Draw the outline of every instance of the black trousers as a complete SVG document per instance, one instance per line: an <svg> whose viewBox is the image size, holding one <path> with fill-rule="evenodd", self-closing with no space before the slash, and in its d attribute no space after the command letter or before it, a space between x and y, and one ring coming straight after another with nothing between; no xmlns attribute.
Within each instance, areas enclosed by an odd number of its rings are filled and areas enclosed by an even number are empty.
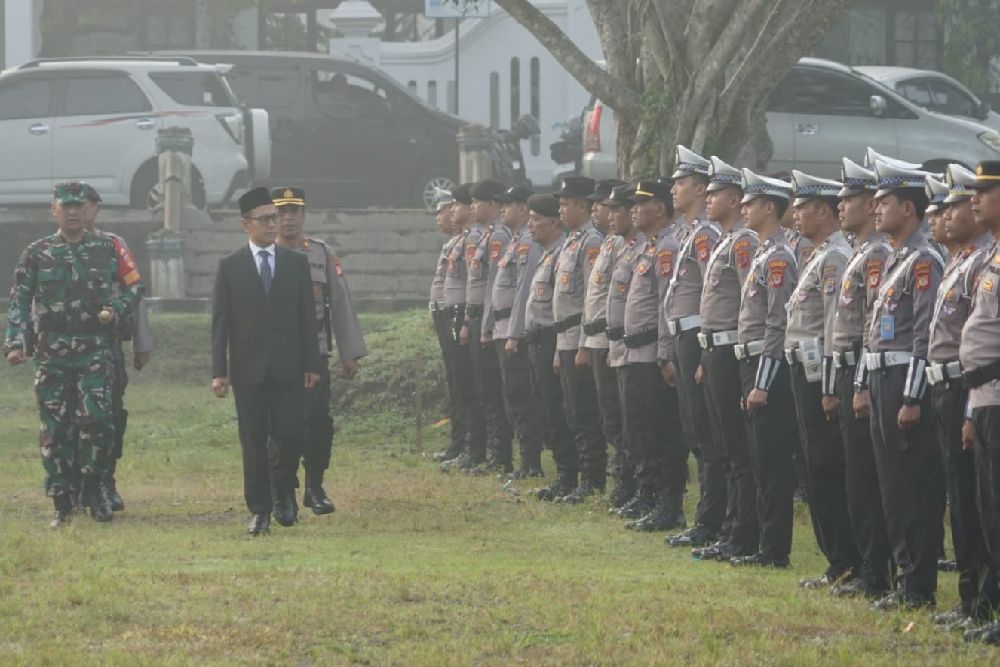
<svg viewBox="0 0 1000 667"><path fill-rule="evenodd" d="M841 369L838 379L839 408L845 463L848 512L854 536L861 558L860 570L856 573L872 591L889 591L893 584L893 571L892 558L882 505L882 500L871 435L870 417L858 418L853 409L855 365Z"/></svg>
<svg viewBox="0 0 1000 667"><path fill-rule="evenodd" d="M627 489L632 486L633 475L630 471L624 446L621 411L621 402L619 393L617 371L607 365L609 350L605 348L588 348L590 355L590 366L596 388L598 403L605 442L611 445L611 467L612 478L619 484L624 483Z"/></svg>
<svg viewBox="0 0 1000 667"><path fill-rule="evenodd" d="M510 451L513 433L505 411L500 368L493 343L480 343L481 331L481 318L472 318L469 323L469 343L477 395L481 405L485 423L486 436L484 441L473 440L474 447L470 449L470 456L476 461L495 459L497 451ZM479 442L483 442L484 447L479 447Z"/></svg>
<svg viewBox="0 0 1000 667"><path fill-rule="evenodd" d="M432 318L435 331L442 355L442 361L445 369L446 385L448 393L448 405L450 420L451 435L449 451L452 455L458 455L464 448L466 428L467 428L463 402L458 400L455 385L455 349L457 345L454 336L451 316L449 310L432 311Z"/></svg>
<svg viewBox="0 0 1000 667"><path fill-rule="evenodd" d="M284 383L267 380L263 383L233 386L243 464L245 498L248 509L253 513L271 512L273 497L272 491L285 492L297 487L296 477L307 413L306 406L306 391L302 382Z"/></svg>
<svg viewBox="0 0 1000 667"><path fill-rule="evenodd" d="M904 591L933 598L937 583L937 563L942 543L945 494L945 482L939 447L935 441L929 396L921 402L921 417L918 425L905 432L898 427L898 412L903 403L903 394L908 366L902 365L870 371L870 387L872 411L871 430L889 541L892 548L894 559L900 570L900 583Z"/></svg>
<svg viewBox="0 0 1000 667"><path fill-rule="evenodd" d="M496 353L498 357L503 388L503 396L508 420L519 440L521 468L541 467L542 435L542 418L540 401L536 399L532 391L531 369L528 348L524 341L520 341L517 352L508 354L505 349L506 339L495 341ZM512 451L509 447L496 453L498 463L508 465L512 463Z"/></svg>
<svg viewBox="0 0 1000 667"><path fill-rule="evenodd" d="M723 444L723 463L728 471L728 486L725 479L717 480L717 474L707 476L713 485L712 494L722 498L729 491L728 533L720 537L745 548L756 547L760 532L757 511L757 488L752 466L746 420L742 417L740 364L733 354L733 345L702 351L703 384L710 421L714 434L710 442ZM706 525L719 530L721 523Z"/></svg>
<svg viewBox="0 0 1000 667"><path fill-rule="evenodd" d="M972 416L975 432L975 442L974 449L977 480L977 498L983 535L994 571L1000 572L1000 406L974 408Z"/></svg>
<svg viewBox="0 0 1000 667"><path fill-rule="evenodd" d="M711 428L704 390L695 380L696 371L702 360L702 350L697 338L698 328L679 333L674 337L677 380L682 428L689 448L694 452L697 462L700 493L694 521L716 529L720 528L727 512L728 498L726 477L727 471L725 448L716 438Z"/></svg>
<svg viewBox="0 0 1000 667"><path fill-rule="evenodd" d="M794 470L793 453L798 441L794 418L794 407L787 364L783 361L768 393L768 403L762 409L745 411L751 458L757 489L757 511L760 528L758 550L770 558L779 560L788 558L791 550L793 519L793 497L796 481ZM744 401L755 385L759 356L739 361Z"/></svg>
<svg viewBox="0 0 1000 667"><path fill-rule="evenodd" d="M848 509L845 454L838 419L828 420L822 408L822 390L820 381L807 382L803 365L796 362L790 369L791 382L806 474L806 487L812 525L817 542L829 564L828 574L838 577L847 572L856 573L860 568L861 558L851 526Z"/></svg>
<svg viewBox="0 0 1000 667"><path fill-rule="evenodd" d="M930 387L931 401L935 428L944 466L949 499L950 520L955 557L959 568L958 588L963 612L981 620L987 620L1000 609L1000 598L996 573L991 563L977 506L975 453L963 449L961 435L968 392L963 389L959 380L939 383Z"/></svg>
<svg viewBox="0 0 1000 667"><path fill-rule="evenodd" d="M554 373L552 367L556 350L556 333L550 328L528 345L529 360L532 372L532 395L539 405L541 413L541 428L540 433L543 444L551 450L558 473L573 480L577 479L579 462L574 441L563 410L563 399L559 379Z"/></svg>
<svg viewBox="0 0 1000 667"><path fill-rule="evenodd" d="M471 456L477 455L482 459L486 449L486 423L482 405L477 388L473 368L472 346L459 344L459 332L464 322L464 309L460 308L454 312L453 328L455 344L454 351L454 373L453 386L456 391L456 399L462 403L462 412L465 416L465 427L463 437L463 449Z"/></svg>
<svg viewBox="0 0 1000 667"><path fill-rule="evenodd" d="M589 367L579 367L575 364L576 350L563 350L558 352L560 363L559 379L564 401L563 409L575 443L578 459L578 468L581 474L597 488L602 490L605 486L607 468L607 444L602 428L598 404L597 391L592 371Z"/></svg>
<svg viewBox="0 0 1000 667"><path fill-rule="evenodd" d="M689 452L681 433L678 391L663 381L660 369L655 363L634 363L622 367L619 372L620 391L622 396L622 419L631 460L635 463L638 491L649 498L663 494L679 500L683 495L687 479L687 460Z"/></svg>
<svg viewBox="0 0 1000 667"><path fill-rule="evenodd" d="M315 387L305 391L306 409L307 413L302 451L302 461L305 472L307 486L322 483L323 474L329 467L335 430L331 409L331 377L329 367L329 357L320 355L319 381Z"/></svg>

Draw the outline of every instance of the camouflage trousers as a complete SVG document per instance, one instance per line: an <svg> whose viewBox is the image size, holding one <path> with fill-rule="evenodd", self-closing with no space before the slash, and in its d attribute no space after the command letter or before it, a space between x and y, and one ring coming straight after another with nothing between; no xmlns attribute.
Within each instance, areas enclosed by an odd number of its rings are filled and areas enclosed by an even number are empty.
<svg viewBox="0 0 1000 667"><path fill-rule="evenodd" d="M78 488L81 475L105 475L115 440L115 427L112 401L113 363L111 351L105 347L98 347L81 354L52 357L43 356L38 360L35 379L35 389L41 424L39 443L45 475L45 494L51 497Z"/></svg>

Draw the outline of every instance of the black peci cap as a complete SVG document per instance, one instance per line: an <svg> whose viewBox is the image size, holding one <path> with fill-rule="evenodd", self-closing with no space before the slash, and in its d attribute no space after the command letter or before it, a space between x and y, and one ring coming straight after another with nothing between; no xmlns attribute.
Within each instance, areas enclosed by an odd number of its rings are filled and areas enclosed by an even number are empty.
<svg viewBox="0 0 1000 667"><path fill-rule="evenodd" d="M525 185L519 185L511 188L505 192L496 196L496 200L502 203L526 203L529 197L533 195L534 191L529 187Z"/></svg>
<svg viewBox="0 0 1000 667"><path fill-rule="evenodd" d="M590 178L579 176L568 176L562 179L561 189L553 194L559 198L578 198L587 199L594 194L595 186L595 180Z"/></svg>
<svg viewBox="0 0 1000 667"><path fill-rule="evenodd" d="M258 187L248 191L239 198L239 204L241 215L245 215L257 207L274 203L268 190L263 187Z"/></svg>
<svg viewBox="0 0 1000 667"><path fill-rule="evenodd" d="M473 184L470 191L472 199L483 201L500 201L497 196L505 194L507 187L498 181L491 179L486 179Z"/></svg>

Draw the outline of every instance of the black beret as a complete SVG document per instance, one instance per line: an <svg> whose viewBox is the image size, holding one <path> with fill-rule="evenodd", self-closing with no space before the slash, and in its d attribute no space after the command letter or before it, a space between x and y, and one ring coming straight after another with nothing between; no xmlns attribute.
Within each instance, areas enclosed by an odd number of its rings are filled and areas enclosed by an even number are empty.
<svg viewBox="0 0 1000 667"><path fill-rule="evenodd" d="M491 179L485 179L474 184L471 189L470 193L473 199L483 201L499 201L498 196L503 194L507 191L507 187L498 181Z"/></svg>
<svg viewBox="0 0 1000 667"><path fill-rule="evenodd" d="M288 205L301 206L305 206L305 193L304 189L295 187L276 187L271 189L271 196L275 206L284 206Z"/></svg>
<svg viewBox="0 0 1000 667"><path fill-rule="evenodd" d="M559 202L558 198L550 194L536 194L528 198L527 203L529 210L541 216L555 218L559 218Z"/></svg>
<svg viewBox="0 0 1000 667"><path fill-rule="evenodd" d="M556 197L565 198L578 198L587 199L594 193L595 187L595 180L590 178L579 176L568 176L563 178L561 189L554 193Z"/></svg>
<svg viewBox="0 0 1000 667"><path fill-rule="evenodd" d="M496 200L502 203L511 203L516 202L521 203L525 203L534 192L531 188L525 185L519 185L511 188L496 197Z"/></svg>
<svg viewBox="0 0 1000 667"><path fill-rule="evenodd" d="M268 190L263 187L258 187L248 191L239 198L239 204L241 215L245 215L257 207L274 203Z"/></svg>
<svg viewBox="0 0 1000 667"><path fill-rule="evenodd" d="M451 190L454 201L464 205L471 205L472 201L471 191L472 185L471 183L462 183Z"/></svg>

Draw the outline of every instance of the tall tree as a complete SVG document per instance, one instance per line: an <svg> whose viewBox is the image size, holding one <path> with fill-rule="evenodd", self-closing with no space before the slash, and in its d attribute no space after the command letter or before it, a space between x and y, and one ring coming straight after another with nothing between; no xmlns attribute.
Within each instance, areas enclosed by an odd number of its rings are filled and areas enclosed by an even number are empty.
<svg viewBox="0 0 1000 667"><path fill-rule="evenodd" d="M947 37L944 46L944 70L960 80L976 93L981 95L993 92L995 85L991 75L991 60L1000 54L1000 0L938 0L938 11L945 25Z"/></svg>
<svg viewBox="0 0 1000 667"><path fill-rule="evenodd" d="M831 23L855 0L587 0L605 56L606 70L597 65L550 19L527 0L495 0L507 12L538 39L582 86L612 108L618 119L617 155L620 172L630 175L668 170L672 165L674 145L681 144L742 164L766 164L772 149L764 122L767 97L793 63L820 43Z"/></svg>

